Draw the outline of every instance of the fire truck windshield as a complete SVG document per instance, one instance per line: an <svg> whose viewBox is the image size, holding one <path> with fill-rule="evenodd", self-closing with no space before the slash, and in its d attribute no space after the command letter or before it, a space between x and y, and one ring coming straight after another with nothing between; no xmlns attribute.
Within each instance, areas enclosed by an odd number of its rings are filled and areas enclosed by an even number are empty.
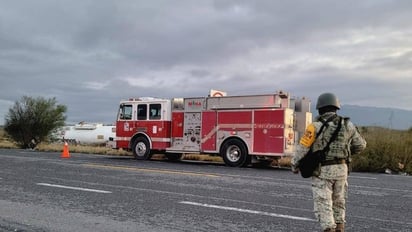
<svg viewBox="0 0 412 232"><path fill-rule="evenodd" d="M119 115L119 119L126 120L131 120L132 118L132 105L122 105L120 106Z"/></svg>

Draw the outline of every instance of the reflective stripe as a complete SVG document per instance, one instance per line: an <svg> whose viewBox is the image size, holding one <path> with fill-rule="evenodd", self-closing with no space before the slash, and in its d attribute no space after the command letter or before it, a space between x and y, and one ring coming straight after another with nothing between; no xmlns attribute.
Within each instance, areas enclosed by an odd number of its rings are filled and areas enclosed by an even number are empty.
<svg viewBox="0 0 412 232"><path fill-rule="evenodd" d="M149 138L154 142L169 142L172 140L169 138Z"/></svg>
<svg viewBox="0 0 412 232"><path fill-rule="evenodd" d="M117 137L116 136L115 141L128 141L132 138L130 137Z"/></svg>
<svg viewBox="0 0 412 232"><path fill-rule="evenodd" d="M152 140L150 141L157 142L169 142L172 140L169 138L150 138L150 137L148 138ZM116 137L116 141L130 141L131 139L131 137Z"/></svg>

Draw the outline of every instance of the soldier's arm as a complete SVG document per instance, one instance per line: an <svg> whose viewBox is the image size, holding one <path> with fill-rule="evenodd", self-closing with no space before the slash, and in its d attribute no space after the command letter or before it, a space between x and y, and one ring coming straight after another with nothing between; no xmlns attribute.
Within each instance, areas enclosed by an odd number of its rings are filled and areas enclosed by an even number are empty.
<svg viewBox="0 0 412 232"><path fill-rule="evenodd" d="M293 157L292 158L291 163L292 171L297 174L300 159L302 159L309 150L316 138L316 127L312 124L306 128L305 133L300 140L299 144Z"/></svg>
<svg viewBox="0 0 412 232"><path fill-rule="evenodd" d="M304 146L300 144L297 147L297 148L296 152L292 158L291 163L291 167L293 172L297 173L298 172L298 168L299 162L305 155L309 150L310 148Z"/></svg>
<svg viewBox="0 0 412 232"><path fill-rule="evenodd" d="M348 123L349 129L351 132L352 130L352 135L351 139L350 148L351 154L354 155L358 154L363 151L366 147L367 143L365 139L363 138L358 130L355 125L354 125L350 122Z"/></svg>

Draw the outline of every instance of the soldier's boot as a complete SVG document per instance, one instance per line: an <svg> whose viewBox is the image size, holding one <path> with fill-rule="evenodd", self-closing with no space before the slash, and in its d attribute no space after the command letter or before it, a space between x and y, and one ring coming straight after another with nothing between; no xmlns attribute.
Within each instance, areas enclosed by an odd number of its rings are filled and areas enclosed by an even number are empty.
<svg viewBox="0 0 412 232"><path fill-rule="evenodd" d="M344 223L337 223L336 226L335 232L344 232Z"/></svg>
<svg viewBox="0 0 412 232"><path fill-rule="evenodd" d="M323 231L325 232L335 232L335 229L333 228L328 228Z"/></svg>

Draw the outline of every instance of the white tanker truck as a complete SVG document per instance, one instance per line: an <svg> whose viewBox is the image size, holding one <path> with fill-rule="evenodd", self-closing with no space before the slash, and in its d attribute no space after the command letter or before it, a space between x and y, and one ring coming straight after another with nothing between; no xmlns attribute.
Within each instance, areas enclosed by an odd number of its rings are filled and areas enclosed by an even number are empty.
<svg viewBox="0 0 412 232"><path fill-rule="evenodd" d="M64 141L75 144L102 144L107 143L110 137L115 137L115 126L111 125L105 125L101 123L89 123L81 122L74 125L68 125L61 128L58 131L54 136L56 139Z"/></svg>

